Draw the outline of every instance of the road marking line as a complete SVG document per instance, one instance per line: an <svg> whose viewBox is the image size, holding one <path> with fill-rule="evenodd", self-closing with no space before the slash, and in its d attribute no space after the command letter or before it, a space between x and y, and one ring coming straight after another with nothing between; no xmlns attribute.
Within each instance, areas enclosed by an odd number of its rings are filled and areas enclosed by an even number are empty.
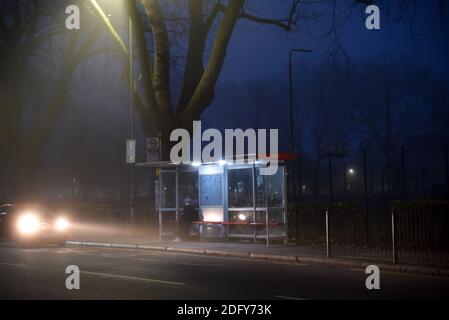
<svg viewBox="0 0 449 320"><path fill-rule="evenodd" d="M30 268L30 266L22 264L6 263L0 262L0 265L15 267L28 268Z"/></svg>
<svg viewBox="0 0 449 320"><path fill-rule="evenodd" d="M144 278L128 276L112 274L102 273L83 271L80 272L89 275L102 277L119 279L126 280L140 281L147 282L157 283L175 285L184 285L184 283L168 281L159 280L155 279Z"/></svg>
<svg viewBox="0 0 449 320"><path fill-rule="evenodd" d="M307 299L296 297L291 297L287 296L275 295L274 297L287 300L309 300Z"/></svg>

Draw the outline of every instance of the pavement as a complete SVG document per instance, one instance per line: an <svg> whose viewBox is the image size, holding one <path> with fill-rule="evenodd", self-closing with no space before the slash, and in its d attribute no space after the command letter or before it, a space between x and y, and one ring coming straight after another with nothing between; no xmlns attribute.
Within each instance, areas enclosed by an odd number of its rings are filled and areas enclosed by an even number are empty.
<svg viewBox="0 0 449 320"><path fill-rule="evenodd" d="M388 257L372 259L364 257L342 256L328 258L324 247L299 246L285 245L273 245L267 246L263 244L227 242L210 242L188 241L177 242L171 241L160 241L151 237L139 237L121 236L109 237L85 236L72 238L66 243L71 246L108 247L157 251L185 253L201 255L227 257L244 258L252 260L265 260L279 262L287 262L299 264L307 264L324 265L335 267L361 269L365 270L367 266L375 264L383 271L431 275L449 277L449 269L445 266L434 265L416 261L410 261L393 264Z"/></svg>
<svg viewBox="0 0 449 320"><path fill-rule="evenodd" d="M348 268L336 268L326 265L231 257L225 257L203 254L194 254L164 250L149 250L93 246L72 246L61 248L54 246L44 246L25 248L18 248L13 244L0 242L0 299L121 299L170 300L174 299L189 300L279 299L286 300L347 299L446 299L449 295L449 278L432 276L389 272L380 272L380 290L366 290L365 283L367 276L364 270ZM67 276L66 268L72 264L80 269L80 290L67 290L65 284Z"/></svg>

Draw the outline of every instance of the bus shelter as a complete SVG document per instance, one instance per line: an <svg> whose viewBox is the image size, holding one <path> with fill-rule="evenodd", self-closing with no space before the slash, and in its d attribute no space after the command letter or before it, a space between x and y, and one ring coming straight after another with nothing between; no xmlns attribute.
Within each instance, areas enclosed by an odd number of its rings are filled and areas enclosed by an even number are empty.
<svg viewBox="0 0 449 320"><path fill-rule="evenodd" d="M202 241L215 240L228 241L232 239L244 239L256 242L263 241L268 245L272 242L282 242L287 243L287 227L286 167L283 160L279 160L277 173L273 175L262 175L260 171L267 164L258 160L253 162L239 163L228 163L221 161L217 163L176 165L169 162L154 163L140 165L148 167L155 167L158 172L158 179L155 184L156 206L159 216L159 240L175 239L176 235L176 222L180 220L183 210L185 198L192 199L198 206L198 221L191 222L197 227L199 236Z"/></svg>

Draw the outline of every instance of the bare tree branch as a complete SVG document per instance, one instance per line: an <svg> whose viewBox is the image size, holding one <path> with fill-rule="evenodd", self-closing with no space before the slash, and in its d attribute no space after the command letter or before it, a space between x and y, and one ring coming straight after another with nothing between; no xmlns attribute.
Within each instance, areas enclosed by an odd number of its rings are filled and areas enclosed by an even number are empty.
<svg viewBox="0 0 449 320"><path fill-rule="evenodd" d="M254 22L263 24L272 25L279 27L285 30L286 31L290 31L292 27L296 22L295 20L296 12L298 6L300 2L299 0L293 0L292 3L289 16L288 18L284 20L280 20L265 18L260 17L246 13L242 8L242 12L239 14L239 18L242 18Z"/></svg>
<svg viewBox="0 0 449 320"><path fill-rule="evenodd" d="M210 30L211 19L215 19L215 14L213 13L209 16L205 23L203 23L203 5L202 0L189 0L188 4L189 10L190 25L189 36L189 40L187 52L187 57L184 70L183 86L176 111L177 114L182 114L193 94L203 74L204 70L203 61L208 31ZM217 7L219 3L212 10L218 12Z"/></svg>
<svg viewBox="0 0 449 320"><path fill-rule="evenodd" d="M168 35L161 7L158 0L140 0L150 20L154 42L154 48L155 52L154 57L153 86L157 101L159 106L164 112L171 113L173 109L172 106L170 92L170 55Z"/></svg>
<svg viewBox="0 0 449 320"><path fill-rule="evenodd" d="M205 26L206 30L210 30L215 20L220 12L224 12L225 8L225 6L219 1L218 1L213 8L211 13L210 14L207 18L205 22Z"/></svg>
<svg viewBox="0 0 449 320"><path fill-rule="evenodd" d="M107 31L112 35L114 42L120 49L120 53L125 60L129 60L129 51L123 40L110 22L103 10L96 0L84 0L86 5L88 6L93 4L94 12L97 16L101 18L100 22L101 21L106 28ZM152 107L156 107L155 105L151 105L148 100L141 95L138 90L137 91L138 86L136 82L134 82L134 94L136 101L139 108L144 114L151 114Z"/></svg>
<svg viewBox="0 0 449 320"><path fill-rule="evenodd" d="M213 101L215 86L221 71L227 51L230 39L237 21L239 13L243 6L245 0L230 0L225 12L217 33L207 67L186 109L182 115L183 121L190 122L195 119L197 119L203 110Z"/></svg>

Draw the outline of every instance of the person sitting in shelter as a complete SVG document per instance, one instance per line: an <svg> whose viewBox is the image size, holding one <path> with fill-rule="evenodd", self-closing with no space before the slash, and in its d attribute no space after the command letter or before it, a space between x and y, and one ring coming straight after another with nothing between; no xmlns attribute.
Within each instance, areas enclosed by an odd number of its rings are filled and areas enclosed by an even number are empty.
<svg viewBox="0 0 449 320"><path fill-rule="evenodd" d="M184 199L184 205L183 212L181 216L180 227L181 232L180 233L181 238L185 239L189 237L191 226L192 228L192 222L197 221L198 221L199 217L198 214L198 210L194 200L188 196Z"/></svg>

